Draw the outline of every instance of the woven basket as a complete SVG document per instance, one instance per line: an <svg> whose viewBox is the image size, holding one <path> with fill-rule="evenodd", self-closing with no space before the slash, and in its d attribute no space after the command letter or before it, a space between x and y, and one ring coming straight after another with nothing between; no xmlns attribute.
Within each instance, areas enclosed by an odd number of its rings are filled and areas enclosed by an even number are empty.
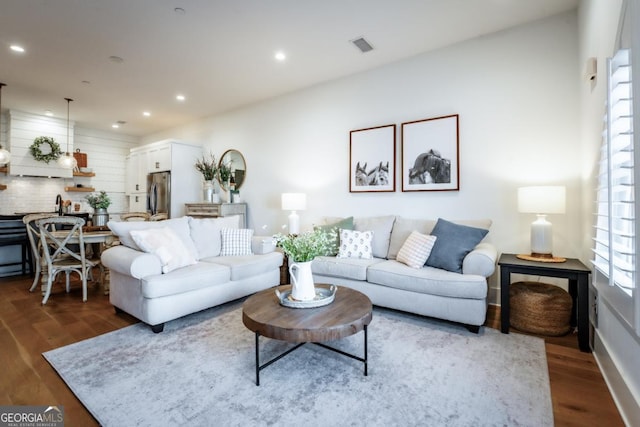
<svg viewBox="0 0 640 427"><path fill-rule="evenodd" d="M572 299L568 292L554 285L536 282L518 282L510 285L510 322L512 327L525 332L550 336L561 336L569 332L571 328L570 323L572 304Z"/></svg>

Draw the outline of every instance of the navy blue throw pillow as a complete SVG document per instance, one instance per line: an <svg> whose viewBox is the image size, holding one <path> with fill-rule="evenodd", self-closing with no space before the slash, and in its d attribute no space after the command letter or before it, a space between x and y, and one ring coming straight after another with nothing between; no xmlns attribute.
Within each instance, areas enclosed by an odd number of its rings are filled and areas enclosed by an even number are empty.
<svg viewBox="0 0 640 427"><path fill-rule="evenodd" d="M431 234L437 237L435 244L429 257L425 265L459 273L462 273L462 263L464 258L487 234L488 230L457 224L439 218Z"/></svg>

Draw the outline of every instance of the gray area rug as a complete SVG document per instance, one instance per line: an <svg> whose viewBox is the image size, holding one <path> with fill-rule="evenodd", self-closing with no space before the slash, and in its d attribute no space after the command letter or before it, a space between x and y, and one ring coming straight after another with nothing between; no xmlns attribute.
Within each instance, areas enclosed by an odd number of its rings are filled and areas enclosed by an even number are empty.
<svg viewBox="0 0 640 427"><path fill-rule="evenodd" d="M394 311L375 308L372 322L369 327L369 375L364 377L362 363L314 345L307 344L261 371L261 386L255 386L255 337L242 323L240 303L235 302L167 323L164 332L154 335L146 325L139 324L47 352L44 356L96 419L104 426L268 426L553 426L553 417L544 340L517 334L506 335L486 327L476 336L460 326ZM330 344L361 356L363 351L363 332ZM261 338L261 360L265 361L289 347L287 343Z"/></svg>

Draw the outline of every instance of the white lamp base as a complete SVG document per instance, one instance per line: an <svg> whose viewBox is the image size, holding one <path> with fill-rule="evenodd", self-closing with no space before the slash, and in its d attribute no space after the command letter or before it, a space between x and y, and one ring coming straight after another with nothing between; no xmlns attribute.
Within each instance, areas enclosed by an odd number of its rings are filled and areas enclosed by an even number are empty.
<svg viewBox="0 0 640 427"><path fill-rule="evenodd" d="M288 216L289 224L289 234L291 234L295 235L299 234L299 223L300 225L299 217L296 212L297 211L292 211L290 215Z"/></svg>
<svg viewBox="0 0 640 427"><path fill-rule="evenodd" d="M531 225L531 254L527 255L517 255L518 258L531 261L552 262L562 262L566 261L566 258L554 257L552 253L552 224L546 219L546 215L538 214L536 220Z"/></svg>

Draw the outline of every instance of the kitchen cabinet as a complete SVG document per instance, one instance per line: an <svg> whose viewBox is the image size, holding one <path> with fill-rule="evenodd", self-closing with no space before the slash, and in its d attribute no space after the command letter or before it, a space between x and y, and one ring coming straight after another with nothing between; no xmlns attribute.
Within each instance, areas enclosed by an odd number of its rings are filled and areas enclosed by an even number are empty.
<svg viewBox="0 0 640 427"><path fill-rule="evenodd" d="M150 152L142 150L142 151L131 152L126 159L126 171L125 194L129 195L142 193L146 193L146 177L149 171L149 165L148 161Z"/></svg>
<svg viewBox="0 0 640 427"><path fill-rule="evenodd" d="M146 193L139 193L137 194L131 194L129 197L129 212L147 212Z"/></svg>
<svg viewBox="0 0 640 427"><path fill-rule="evenodd" d="M155 147L151 148L148 152L148 173L164 171L171 171L171 155L172 147L169 143Z"/></svg>

